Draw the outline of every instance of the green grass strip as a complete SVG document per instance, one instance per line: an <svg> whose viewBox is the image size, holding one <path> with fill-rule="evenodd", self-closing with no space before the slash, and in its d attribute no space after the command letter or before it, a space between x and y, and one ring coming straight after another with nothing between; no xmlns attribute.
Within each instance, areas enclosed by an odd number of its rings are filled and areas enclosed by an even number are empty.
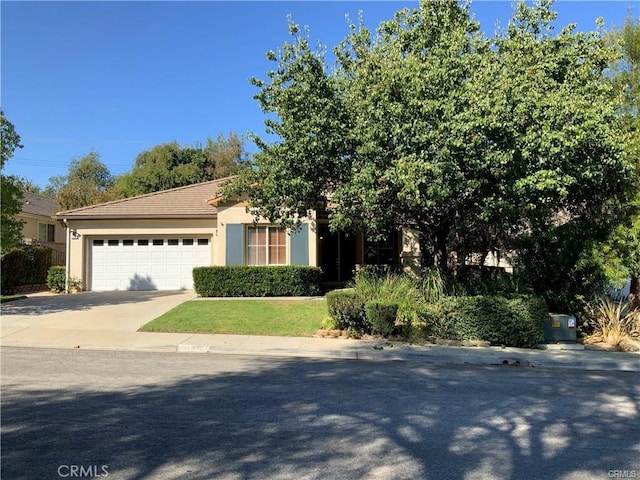
<svg viewBox="0 0 640 480"><path fill-rule="evenodd" d="M313 299L311 300L211 300L187 301L143 326L139 331L155 332L196 333L289 336L312 336L321 326L322 321L328 314L325 299Z"/></svg>

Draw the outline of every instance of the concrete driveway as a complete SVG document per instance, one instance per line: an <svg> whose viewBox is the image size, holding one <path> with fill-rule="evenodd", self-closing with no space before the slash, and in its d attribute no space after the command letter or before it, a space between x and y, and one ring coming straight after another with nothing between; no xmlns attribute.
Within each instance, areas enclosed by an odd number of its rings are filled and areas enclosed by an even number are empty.
<svg viewBox="0 0 640 480"><path fill-rule="evenodd" d="M82 332L93 335L103 333L107 335L132 335L143 325L179 304L196 297L194 291L127 291L105 292L82 292L70 295L40 294L31 295L26 299L1 304L1 327L0 336L3 344L55 345L61 342L65 345L82 341Z"/></svg>

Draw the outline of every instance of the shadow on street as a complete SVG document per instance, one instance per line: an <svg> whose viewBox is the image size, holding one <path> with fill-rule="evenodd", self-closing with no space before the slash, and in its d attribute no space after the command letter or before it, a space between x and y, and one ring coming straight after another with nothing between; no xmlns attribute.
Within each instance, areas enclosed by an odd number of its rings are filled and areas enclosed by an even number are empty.
<svg viewBox="0 0 640 480"><path fill-rule="evenodd" d="M638 469L640 446L639 391L637 373L569 372L507 367L456 367L397 362L360 362L236 357L237 366L217 373L205 366L224 360L214 355L148 354L156 372L172 372L177 362L197 373L181 379L167 373L167 382L137 379L147 366L140 365L119 373L112 361L114 353L65 351L62 368L77 372L76 384L58 388L33 388L15 383L2 385L2 470L4 479L57 478L56 470L61 464L108 465L109 478L128 479L167 478L209 479L214 478L352 478L481 478L581 478L580 473L606 479L609 470ZM109 375L118 376L118 388L107 386ZM135 363L138 356L119 352ZM89 371L82 367L90 362L97 362Z"/></svg>

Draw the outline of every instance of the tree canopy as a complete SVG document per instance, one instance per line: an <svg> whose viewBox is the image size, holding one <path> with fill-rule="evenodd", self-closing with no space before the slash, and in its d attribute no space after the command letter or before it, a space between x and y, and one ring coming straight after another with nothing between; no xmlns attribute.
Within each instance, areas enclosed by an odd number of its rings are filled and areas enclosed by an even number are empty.
<svg viewBox="0 0 640 480"><path fill-rule="evenodd" d="M93 151L81 157L72 159L66 176L52 177L49 182L57 189L56 201L62 210L73 209L115 199L111 190L114 184L114 179L108 168L100 159L98 152Z"/></svg>
<svg viewBox="0 0 640 480"><path fill-rule="evenodd" d="M127 197L181 186L199 182L202 177L201 172L204 168L205 160L204 154L201 148L193 147L182 147L175 142L155 146L150 150L140 153L136 158L132 170L117 179L117 189L120 194Z"/></svg>
<svg viewBox="0 0 640 480"><path fill-rule="evenodd" d="M0 136L1 140L0 157L0 170L4 168L6 161L12 157L16 149L22 148L20 141L21 139L15 130L14 126L5 116L4 111L0 108Z"/></svg>
<svg viewBox="0 0 640 480"><path fill-rule="evenodd" d="M15 177L11 176L7 176L2 173L0 176L0 193L1 199L0 222L0 248L3 253L18 245L22 238L22 232L23 222L14 217L21 212L22 207L21 203L23 196L19 183ZM0 153L0 171L4 168L5 164L13 155L16 149L22 148L20 141L20 137L15 130L14 126L5 116L4 111L0 108L0 140L1 146Z"/></svg>
<svg viewBox="0 0 640 480"><path fill-rule="evenodd" d="M237 134L233 132L226 137L220 133L215 140L208 138L205 146L181 146L176 141L158 145L147 151L140 153L136 158L132 170L117 178L115 189L116 195L126 197L158 191L216 179L236 174L241 170L246 162L246 155L243 142Z"/></svg>
<svg viewBox="0 0 640 480"><path fill-rule="evenodd" d="M99 153L93 151L82 157L71 159L67 175L51 177L47 186L43 189L24 179L18 179L25 189L56 199L62 209L72 209L94 204L188 185L234 175L246 168L247 156L242 139L236 133L232 132L226 137L220 133L215 140L208 138L205 146L181 146L176 141L158 145L151 149L138 154L130 171L119 176L113 176L106 165L101 161Z"/></svg>
<svg viewBox="0 0 640 480"><path fill-rule="evenodd" d="M583 240L605 235L618 223L632 192L632 168L620 141L612 81L604 73L615 51L603 40L602 31L577 32L574 25L565 26L556 36L551 34L556 16L550 1L542 0L531 6L519 2L506 29L487 39L470 15L468 6L454 1L423 0L418 8L402 10L372 33L362 23L350 24L348 36L334 49L335 65L328 64L324 47L311 48L307 31L290 21L289 32L293 39L267 55L276 65L265 80L251 80L260 90L256 97L266 115L267 132L278 136L272 144L256 137L258 149L251 166L227 193L247 192L253 214L287 225L294 225L312 209L326 209L332 230L359 230L376 237L392 229L411 228L419 233L424 266L435 264L445 275L455 269L450 252L457 252L457 262L463 262L468 254L512 246L528 239L530 247L565 224Z"/></svg>

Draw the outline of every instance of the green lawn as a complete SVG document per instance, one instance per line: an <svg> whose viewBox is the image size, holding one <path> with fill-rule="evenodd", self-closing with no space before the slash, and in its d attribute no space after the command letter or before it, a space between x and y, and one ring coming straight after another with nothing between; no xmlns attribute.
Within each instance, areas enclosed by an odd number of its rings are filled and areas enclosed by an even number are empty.
<svg viewBox="0 0 640 480"><path fill-rule="evenodd" d="M266 300L202 300L186 302L141 327L139 331L156 332L204 333L255 335L297 336L311 336L321 327L321 323L328 313L325 299L311 300Z"/></svg>

